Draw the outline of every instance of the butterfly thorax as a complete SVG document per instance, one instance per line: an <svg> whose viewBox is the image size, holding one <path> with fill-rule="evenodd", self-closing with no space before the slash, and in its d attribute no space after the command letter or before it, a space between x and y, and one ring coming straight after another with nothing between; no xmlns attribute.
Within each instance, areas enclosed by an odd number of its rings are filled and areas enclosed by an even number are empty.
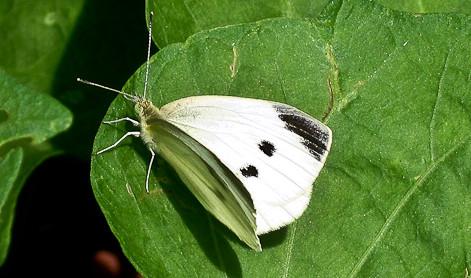
<svg viewBox="0 0 471 278"><path fill-rule="evenodd" d="M141 131L141 137L145 144L152 149L157 151L157 143L154 136L151 132L151 127L152 123L161 118L159 110L151 101L146 99L141 98L136 101L135 110L138 115L140 121Z"/></svg>

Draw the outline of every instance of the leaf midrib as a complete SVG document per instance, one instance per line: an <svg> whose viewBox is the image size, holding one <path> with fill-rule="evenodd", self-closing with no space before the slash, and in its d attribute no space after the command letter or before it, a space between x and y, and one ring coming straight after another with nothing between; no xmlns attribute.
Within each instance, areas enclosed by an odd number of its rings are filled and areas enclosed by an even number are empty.
<svg viewBox="0 0 471 278"><path fill-rule="evenodd" d="M437 160L432 160L430 165L426 168L424 172L419 175L420 178L415 182L398 203L394 209L387 218L385 222L370 244L361 256L350 272L349 277L355 277L359 272L378 244L382 240L392 224L409 201L410 199L425 182L435 171L439 165L446 161L450 155L463 146L471 138L471 134L464 139L449 150ZM337 109L332 109L333 111L326 117L324 122L327 123L330 117L333 113L338 112L357 96L360 88L358 87L337 101ZM448 61L451 50L449 50L447 54L443 68L439 78L438 94L440 94L444 75L448 65ZM331 71L339 70L336 63L335 54L332 50L331 53L327 53L327 59L331 67ZM287 277L289 272L289 268L292 246L290 246L287 258L286 270L283 277ZM335 35L338 15L344 4L342 1L335 18L333 29L332 42ZM385 61L370 75L366 81L369 81L378 74L378 69L382 68L387 62ZM387 61L390 61L398 49L397 45L392 52L388 56ZM339 85L337 95L340 93L340 83L338 79L339 73L332 76L337 77L337 80L333 81ZM326 49L331 45L327 42ZM366 83L364 83L359 87L364 87ZM432 115L431 125L432 124L434 115ZM432 159L434 157L433 153L431 148ZM438 95L436 100L438 103Z"/></svg>
<svg viewBox="0 0 471 278"><path fill-rule="evenodd" d="M402 209L406 206L411 197L424 183L435 171L439 165L445 162L450 156L452 154L464 145L471 138L471 134L464 139L449 150L437 160L431 163L429 167L424 171L410 189L406 193L388 217L387 217L385 222L373 240L365 251L360 258L357 264L353 268L348 277L355 277L361 269L365 263L367 259L371 256L373 250L383 238L386 233L391 225L397 217Z"/></svg>

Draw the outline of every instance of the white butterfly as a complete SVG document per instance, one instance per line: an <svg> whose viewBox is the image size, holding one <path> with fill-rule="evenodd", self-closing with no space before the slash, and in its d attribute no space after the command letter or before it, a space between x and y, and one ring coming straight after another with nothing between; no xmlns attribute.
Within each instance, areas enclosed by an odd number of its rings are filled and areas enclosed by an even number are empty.
<svg viewBox="0 0 471 278"><path fill-rule="evenodd" d="M97 153L112 149L128 136L140 137L148 147L152 155L146 178L146 189L149 193L149 180L150 170L156 153L163 157L175 170L181 179L204 207L208 211L235 233L239 238L252 248L260 251L261 247L258 235L278 229L294 221L304 212L309 202L313 184L324 164L331 145L332 137L331 130L321 122L293 107L285 104L263 100L226 96L197 96L184 98L167 104L159 109L144 97L135 96L84 80L77 79L81 82L118 92L135 103L135 109L139 120L126 118L105 122L110 123L129 121L140 127L140 131L128 132L114 144Z"/></svg>

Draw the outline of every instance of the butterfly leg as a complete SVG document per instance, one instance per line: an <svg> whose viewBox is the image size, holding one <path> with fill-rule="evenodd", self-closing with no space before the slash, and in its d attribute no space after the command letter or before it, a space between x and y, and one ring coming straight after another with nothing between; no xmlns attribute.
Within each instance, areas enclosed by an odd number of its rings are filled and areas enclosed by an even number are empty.
<svg viewBox="0 0 471 278"><path fill-rule="evenodd" d="M103 123L108 124L112 124L124 121L128 121L132 123L134 126L138 126L141 124L136 120L132 119L128 117L124 117L126 118L122 118L114 120L107 121L103 121Z"/></svg>
<svg viewBox="0 0 471 278"><path fill-rule="evenodd" d="M115 147L125 139L126 137L131 136L140 137L140 132L138 131L131 131L133 132L128 132L124 135L117 141L112 145L106 148L101 150L96 153L97 155L109 150Z"/></svg>
<svg viewBox="0 0 471 278"><path fill-rule="evenodd" d="M155 153L150 147L149 150L150 151L152 156L151 155L151 159L148 167L146 179L146 192L149 193L149 179L152 166L155 156Z"/></svg>

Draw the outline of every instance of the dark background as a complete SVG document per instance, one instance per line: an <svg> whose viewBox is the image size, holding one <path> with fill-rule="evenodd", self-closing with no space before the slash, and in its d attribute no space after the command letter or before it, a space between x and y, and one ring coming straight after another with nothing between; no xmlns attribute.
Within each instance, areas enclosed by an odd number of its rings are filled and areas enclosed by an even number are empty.
<svg viewBox="0 0 471 278"><path fill-rule="evenodd" d="M119 244L109 229L105 220L94 198L89 179L89 163L71 156L59 156L48 160L37 168L29 178L18 200L10 250L6 261L0 270L0 277L19 277L28 275L52 277L135 277L135 272L120 250ZM101 251L108 251L112 253L110 259L118 258L121 266L120 274L114 274L96 255Z"/></svg>
<svg viewBox="0 0 471 278"><path fill-rule="evenodd" d="M84 6L61 61L51 94L69 108L74 114L74 122L72 128L52 140L53 145L62 151L62 155L57 155L47 160L34 170L27 180L18 199L12 233L12 239L7 259L0 269L0 277L18 277L26 275L57 277L137 277L136 272L121 252L119 244L111 232L95 200L90 183L90 161L93 138L108 107L116 95L87 87L74 81L78 76L115 88L121 88L134 71L146 60L147 34L144 1L112 1L108 0L92 1L84 1ZM84 92L87 101L77 101L74 95L77 91ZM81 111L92 111L79 117Z"/></svg>

